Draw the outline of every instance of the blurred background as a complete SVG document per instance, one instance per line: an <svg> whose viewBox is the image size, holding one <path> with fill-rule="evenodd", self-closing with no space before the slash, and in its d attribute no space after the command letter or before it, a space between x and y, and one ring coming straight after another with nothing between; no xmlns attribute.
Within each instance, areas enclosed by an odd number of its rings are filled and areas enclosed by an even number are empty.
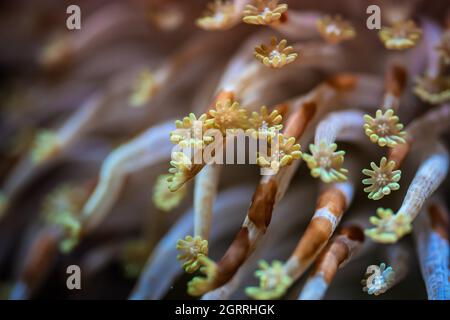
<svg viewBox="0 0 450 320"><path fill-rule="evenodd" d="M137 137L146 130L162 122L181 118L191 112L204 110L210 100L229 60L247 38L262 28L241 23L226 31L202 31L195 23L205 9L207 0L87 0L83 1L39 0L19 0L0 2L0 181L2 216L0 222L0 298L10 297L30 299L128 299L146 261L158 243L184 214L192 215L192 186L178 208L163 213L152 201L153 187L158 176L167 172L169 159L127 174L114 203L104 219L68 253L61 253L44 239L53 235L45 216L48 205L66 210L67 203L49 200L49 195L65 186L76 186L88 193L93 191L99 179L103 162L115 149ZM405 8L414 19L426 18L444 27L449 13L449 2L445 0L420 1L310 0L286 1L291 9L341 15L352 22L357 30L356 39L342 45L347 58L344 63L328 70L313 67L289 76L271 89L265 104L272 105L309 91L326 78L338 72L366 73L383 78L388 54L374 31L366 29L366 6L373 4L381 5L383 25L389 17L386 13ZM210 249L212 259L220 258L240 226L259 177L257 166L224 166L219 191L240 190L241 197L235 201L228 195L224 197L231 225L211 242ZM363 292L360 283L367 265L383 262L383 250L378 250L352 263L339 273L327 293L325 299L375 299ZM102 102L64 150L37 164L31 160L40 138L46 139L45 133L55 132L84 114L80 110L92 110L99 98ZM175 61L178 53L194 51L187 59L181 58L175 74L151 99L138 106L130 98L143 71L157 70ZM299 203L296 196L302 191L306 199L316 199L318 183L303 166L298 171L285 198L276 211L282 213L305 211L313 212L315 200ZM426 291L415 255L412 237L402 239L412 258L408 275L396 287L376 299L427 299ZM262 253L262 257L283 260L288 257L306 226L307 220L285 217L275 221L288 225L276 245ZM167 283L167 290L160 297L168 299L193 299L186 294L186 283L192 276L180 272L174 279L165 277L162 270L161 281ZM429 108L408 91L405 95L400 117L406 123ZM75 264L82 269L82 290L67 290L66 285L66 267ZM81 30L68 31L66 27L66 8L73 3L81 8ZM365 150L349 145L343 148L359 156L362 163L369 163ZM411 55L408 59L418 71L423 71L427 62ZM294 298L304 282L303 277L286 298ZM250 271L240 287L257 283ZM449 178L442 187L442 192L448 196ZM246 298L241 288L233 297ZM356 198L366 200L363 192L359 191ZM380 205L393 207L387 198ZM415 75L410 75L409 89ZM268 30L269 34L277 34L277 30ZM306 185L309 191L300 190Z"/></svg>

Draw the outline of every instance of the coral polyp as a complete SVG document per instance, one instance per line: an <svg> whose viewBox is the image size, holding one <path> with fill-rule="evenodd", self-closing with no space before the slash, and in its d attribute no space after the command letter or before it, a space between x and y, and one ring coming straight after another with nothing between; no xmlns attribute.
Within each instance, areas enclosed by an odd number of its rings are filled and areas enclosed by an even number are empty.
<svg viewBox="0 0 450 320"><path fill-rule="evenodd" d="M449 230L450 28L449 0L381 0L304 1L284 0L113 0L44 1L20 0L1 3L0 45L0 299L23 300L127 299L136 300L235 300L239 299L276 300L450 299L449 272ZM175 318L213 315L206 302L190 302L176 304ZM278 304L233 304L236 315ZM301 318L305 315L302 304L290 317ZM275 318L286 312L282 304L275 312Z"/></svg>

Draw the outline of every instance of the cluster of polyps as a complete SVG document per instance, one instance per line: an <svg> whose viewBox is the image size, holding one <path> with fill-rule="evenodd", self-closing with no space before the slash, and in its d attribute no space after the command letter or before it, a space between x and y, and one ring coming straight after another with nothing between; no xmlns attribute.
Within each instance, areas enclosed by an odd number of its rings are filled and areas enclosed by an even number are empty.
<svg viewBox="0 0 450 320"><path fill-rule="evenodd" d="M361 263L353 257L373 258L373 247L391 243L397 254L382 250L386 264L376 266L380 272L363 283L365 291L376 296L398 284L406 270L398 241L413 231L429 298L448 298L448 237L445 206L431 197L446 178L448 161L444 143L439 143L441 133L450 127L449 51L449 34L428 18L413 22L414 2L399 5L383 4L385 26L377 33L384 47L354 18L354 11L344 9L328 16L318 2L315 12L299 11L278 0L213 0L196 26L209 32L194 30L201 9L198 1L154 1L148 5L142 0L138 11L122 3L107 6L86 19L83 29L55 39L36 56L48 73L42 75L43 83L26 80L12 95L5 112L6 132L17 131L17 124L35 133L23 143L1 144L7 159L0 161L0 176L15 164L0 192L0 213L11 214L21 198L29 195L27 184L42 176L53 186L53 179L75 180L70 174L87 176L96 183L92 193L74 181L46 195L43 208L44 220L30 226L29 248L21 265L14 293L30 298L47 276L58 250L69 254L87 235L92 245L79 247L89 280L110 259L124 264L128 275L141 276L133 297L161 298L182 271L175 259L181 260L184 271L202 273L187 284L189 294L206 298L229 298L252 273L258 259L263 258L255 274L260 283L245 289L248 296L257 299L281 298L312 267L299 299L322 299L337 273L347 273L346 263ZM228 143L242 133L247 141L239 150L250 155L247 164L256 164L265 171L254 192L241 185L251 179L253 169L227 168L220 163L234 163L234 144ZM240 219L244 221L221 259L214 261L217 245L235 231ZM181 203L188 205L191 184L193 188L193 213L173 223ZM80 107L59 127L37 130L44 124L52 125L80 103ZM112 43L105 54L97 51L109 38L119 42L120 52ZM286 237L304 229L294 250ZM78 163L76 167L58 166L59 175L48 172L56 164L68 164L68 160ZM142 32L158 28L158 35L142 42ZM148 225L133 214L151 210ZM252 142L267 139L267 149L252 149ZM31 189L39 199L45 187ZM391 210L401 196L403 200L398 210ZM148 50L148 45L158 42L158 50ZM140 229L138 240L127 238ZM348 276L348 283L355 284L358 279ZM95 91L90 86L102 78ZM154 179L153 198L148 194ZM367 264L358 266L362 276ZM357 74L343 73L347 70L358 70ZM386 70L383 93L382 71ZM187 35L184 45L176 44ZM18 133L11 141L21 141ZM236 52L226 64L228 54ZM309 146L303 153L300 144ZM169 174L163 173L170 162ZM426 63L426 71L417 70ZM245 218L238 215L246 209ZM124 142L122 137L135 137ZM413 92L420 100L412 99Z"/></svg>
<svg viewBox="0 0 450 320"><path fill-rule="evenodd" d="M172 184L168 187L173 191L177 190L196 175L205 164L223 164L223 151L224 140L236 137L238 132L247 133L249 137L258 139L259 146L269 142L271 147L265 154L259 148L257 163L263 168L268 167L276 171L281 167L291 164L294 159L299 159L301 155L300 146L295 143L295 138L290 138L278 132L281 127L282 118L276 109L269 114L266 107L261 107L261 113L253 112L250 117L247 111L236 102L228 100L217 102L215 108L197 118L193 113L181 120L176 120L177 129L171 133L170 141L189 152L173 151L170 171L173 175L167 179ZM245 140L238 139L241 143L245 144ZM242 146L238 146L238 151L242 150ZM230 158L234 164L234 156Z"/></svg>

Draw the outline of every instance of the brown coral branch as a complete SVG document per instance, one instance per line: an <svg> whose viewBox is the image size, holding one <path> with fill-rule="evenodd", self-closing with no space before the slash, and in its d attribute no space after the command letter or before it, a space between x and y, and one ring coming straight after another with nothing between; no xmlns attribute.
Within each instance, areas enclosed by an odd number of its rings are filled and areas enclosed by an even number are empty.
<svg viewBox="0 0 450 320"><path fill-rule="evenodd" d="M440 143L436 143L428 147L424 152L424 157L408 189L401 206L395 215L391 209L378 208L377 213L378 217L374 216L370 218L371 223L376 226L371 229L366 229L365 234L377 242L386 243L394 243L412 230L412 221L416 218L425 202L435 191L446 177L449 168L449 158L447 150Z"/></svg>
<svg viewBox="0 0 450 320"><path fill-rule="evenodd" d="M322 299L328 287L334 278L339 268L343 267L360 248L364 241L364 234L362 228L356 225L346 225L341 228L336 236L321 253L317 259L313 269L309 276L299 297L299 300L315 300Z"/></svg>
<svg viewBox="0 0 450 320"><path fill-rule="evenodd" d="M385 77L385 93L382 106L384 110L391 109L398 111L401 95L403 94L407 81L407 71L402 65L394 64L389 67Z"/></svg>
<svg viewBox="0 0 450 320"><path fill-rule="evenodd" d="M396 164L395 170L399 168L404 160L412 149L417 149L422 147L445 132L450 129L450 104L444 104L429 111L420 117L412 121L406 128L406 144L398 144L389 150L389 161L393 160Z"/></svg>
<svg viewBox="0 0 450 320"><path fill-rule="evenodd" d="M55 260L55 258L58 252L58 243L60 239L61 231L56 228L46 228L41 231L29 249L24 263L20 272L19 279L15 285L11 293L10 299L16 300L29 299L34 293L46 279Z"/></svg>
<svg viewBox="0 0 450 320"><path fill-rule="evenodd" d="M281 169L276 175L263 177L254 195L243 226L222 258L217 264L208 259L202 259L204 271L209 278L195 278L189 283L188 292L193 295L201 295L224 284L231 279L253 250L269 225L273 209L277 202L281 200L299 163L295 162L291 166ZM298 142L307 127L313 127L316 122L338 98L355 89L359 78L349 75L340 75L329 80L315 89L306 96L301 98L296 102L301 105L298 110L289 117L298 117L304 120L299 122L288 119L291 125L285 127L285 133L296 137ZM312 137L302 137L307 140Z"/></svg>
<svg viewBox="0 0 450 320"><path fill-rule="evenodd" d="M449 211L441 200L436 198L431 200L424 212L420 214L414 228L414 235L417 253L419 258L422 275L425 283L429 300L448 300L450 293L450 284L448 280L449 242Z"/></svg>

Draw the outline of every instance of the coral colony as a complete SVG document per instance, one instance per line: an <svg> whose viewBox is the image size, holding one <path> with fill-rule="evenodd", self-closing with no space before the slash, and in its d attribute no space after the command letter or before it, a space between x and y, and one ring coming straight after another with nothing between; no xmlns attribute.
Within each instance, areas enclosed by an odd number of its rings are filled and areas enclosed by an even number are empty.
<svg viewBox="0 0 450 320"><path fill-rule="evenodd" d="M0 297L18 299L52 298L187 299L450 299L449 266L449 196L450 63L450 7L448 1L359 1L195 0L75 1L82 13L79 29L67 30L65 2L20 0L2 4L2 29L0 63L7 80L1 82L0 163ZM82 271L81 290L66 288L67 268L70 264Z"/></svg>

